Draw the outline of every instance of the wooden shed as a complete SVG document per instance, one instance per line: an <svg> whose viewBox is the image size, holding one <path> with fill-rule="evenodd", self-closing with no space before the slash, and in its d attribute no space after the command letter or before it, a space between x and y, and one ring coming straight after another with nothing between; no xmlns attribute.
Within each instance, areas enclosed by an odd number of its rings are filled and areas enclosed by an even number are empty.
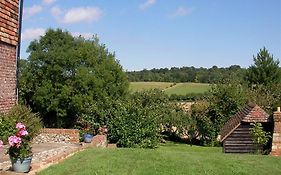
<svg viewBox="0 0 281 175"><path fill-rule="evenodd" d="M229 119L222 128L220 132L220 140L223 144L223 152L228 153L251 153L255 151L255 148L253 140L249 129L251 126L250 124L256 122L262 123L265 128L268 128L265 130L271 130L271 128L272 124L271 119L267 113L257 105L253 103L249 103Z"/></svg>

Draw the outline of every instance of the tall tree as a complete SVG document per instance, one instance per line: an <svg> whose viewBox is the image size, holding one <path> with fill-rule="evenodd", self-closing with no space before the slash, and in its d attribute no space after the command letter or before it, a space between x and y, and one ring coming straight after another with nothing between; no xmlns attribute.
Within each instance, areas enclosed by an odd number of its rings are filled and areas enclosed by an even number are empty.
<svg viewBox="0 0 281 175"><path fill-rule="evenodd" d="M59 29L55 30L49 29L45 35L38 40L33 41L29 46L28 51L30 54L27 61L21 72L21 94L23 99L34 111L39 112L43 118L44 124L50 127L72 127L76 119L83 111L86 106L94 104L100 108L106 108L104 104L112 100L116 100L123 97L126 93L128 88L128 84L126 75L123 71L121 66L115 58L114 54L110 53L104 45L99 43L97 36L87 40L81 37L76 38L66 32Z"/></svg>
<svg viewBox="0 0 281 175"><path fill-rule="evenodd" d="M280 82L281 78L280 70L279 65L279 60L274 60L273 55L271 55L265 47L261 49L260 50L256 57L255 55L253 58L254 62L254 65L251 65L248 69L246 75L246 81L250 84L248 85L259 84L266 85Z"/></svg>

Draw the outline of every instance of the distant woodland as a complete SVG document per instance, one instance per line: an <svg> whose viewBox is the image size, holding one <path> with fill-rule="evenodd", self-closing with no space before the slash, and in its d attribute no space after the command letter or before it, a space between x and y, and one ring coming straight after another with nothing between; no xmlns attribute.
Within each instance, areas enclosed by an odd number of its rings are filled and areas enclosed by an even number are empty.
<svg viewBox="0 0 281 175"><path fill-rule="evenodd" d="M218 82L223 79L229 79L233 77L235 77L235 79L243 79L247 69L243 68L242 68L238 65L232 65L232 66L224 68L220 68L216 66L214 66L211 68L205 68L199 67L201 68L189 67L183 67L179 68L175 67L170 68L164 68L147 70L145 69L141 71L133 71L127 72L127 75L130 82L134 82L143 81L147 82L151 81L160 82L185 82L208 83L214 83Z"/></svg>

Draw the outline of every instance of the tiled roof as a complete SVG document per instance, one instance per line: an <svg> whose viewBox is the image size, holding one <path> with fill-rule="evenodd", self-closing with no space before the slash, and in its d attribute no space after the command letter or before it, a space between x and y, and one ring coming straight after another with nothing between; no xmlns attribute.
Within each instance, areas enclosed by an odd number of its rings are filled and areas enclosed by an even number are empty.
<svg viewBox="0 0 281 175"><path fill-rule="evenodd" d="M220 132L221 139L220 140L221 142L229 136L236 128L240 126L241 122L268 122L270 121L269 116L266 112L257 105L253 103L250 103L248 104L229 119L222 128Z"/></svg>

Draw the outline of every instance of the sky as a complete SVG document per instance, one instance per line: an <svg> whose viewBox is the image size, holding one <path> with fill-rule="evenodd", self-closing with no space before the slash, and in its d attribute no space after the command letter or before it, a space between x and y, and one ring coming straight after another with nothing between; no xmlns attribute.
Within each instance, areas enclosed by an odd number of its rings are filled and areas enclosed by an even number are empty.
<svg viewBox="0 0 281 175"><path fill-rule="evenodd" d="M281 0L125 0L24 0L24 9L22 35L21 58L29 58L26 50L31 40L39 39L48 28L59 28L69 31L72 35L77 36L81 35L87 38L97 35L102 43L106 45L110 52L114 52L124 70L128 71L157 68L165 68L189 66L210 68L214 65L221 67L227 67L233 65L239 65L242 67L249 67L253 62L253 56L257 54L262 47L266 47L275 59L281 59Z"/></svg>

